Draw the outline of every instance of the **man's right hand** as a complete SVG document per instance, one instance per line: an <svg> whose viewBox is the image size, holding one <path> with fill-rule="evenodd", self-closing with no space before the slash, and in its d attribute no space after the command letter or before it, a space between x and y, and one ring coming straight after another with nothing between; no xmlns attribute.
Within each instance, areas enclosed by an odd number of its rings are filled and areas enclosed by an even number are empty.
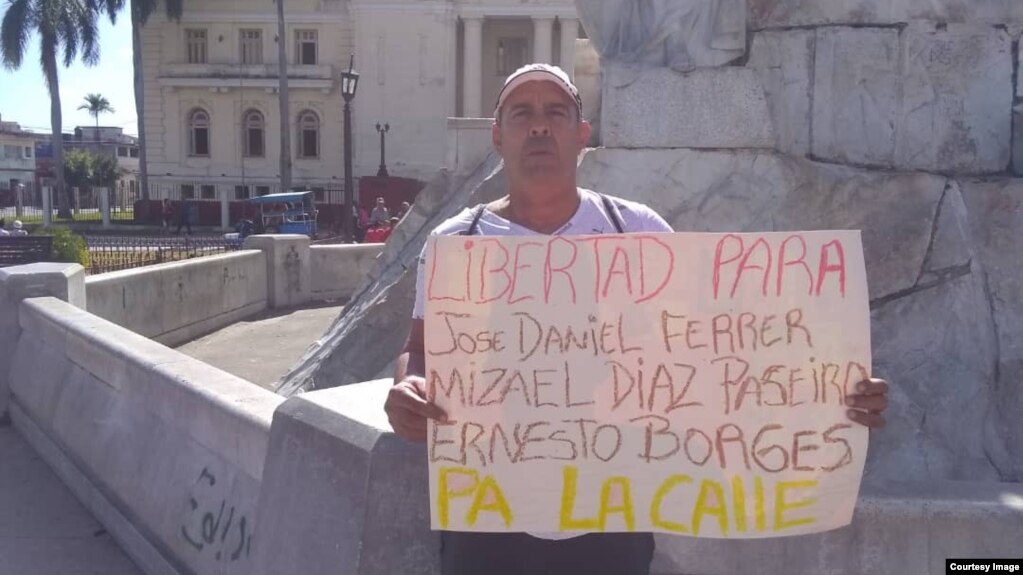
<svg viewBox="0 0 1023 575"><path fill-rule="evenodd" d="M384 408L394 432L406 440L417 442L425 442L427 435L427 419L446 421L446 414L440 407L427 401L425 379L419 376L409 375L390 389Z"/></svg>

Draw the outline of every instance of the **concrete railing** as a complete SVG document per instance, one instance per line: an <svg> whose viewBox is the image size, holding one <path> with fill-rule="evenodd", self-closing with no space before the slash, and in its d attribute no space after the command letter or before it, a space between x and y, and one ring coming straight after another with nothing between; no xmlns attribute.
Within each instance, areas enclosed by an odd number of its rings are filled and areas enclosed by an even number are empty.
<svg viewBox="0 0 1023 575"><path fill-rule="evenodd" d="M173 346L186 342L256 314L266 309L299 306L309 301L344 300L350 298L372 268L384 244L321 246L310 246L307 236L266 235L248 237L243 251L90 276L85 280L87 301L84 307L91 313L166 345Z"/></svg>
<svg viewBox="0 0 1023 575"><path fill-rule="evenodd" d="M177 345L226 326L264 310L268 307L266 258L259 251L248 250L235 253L212 256L90 276L86 280L86 310L118 325L167 345Z"/></svg>
<svg viewBox="0 0 1023 575"><path fill-rule="evenodd" d="M209 366L55 298L39 298L23 301L20 310L20 331L7 377L11 389L10 412L15 426L147 574L193 573L246 574L253 572L252 551L258 501L272 414L283 399L250 383Z"/></svg>
<svg viewBox="0 0 1023 575"><path fill-rule="evenodd" d="M310 247L311 296L312 300L345 300L352 297L359 286L371 270L377 257L383 249L384 244L362 244L360 245L336 245L314 246Z"/></svg>

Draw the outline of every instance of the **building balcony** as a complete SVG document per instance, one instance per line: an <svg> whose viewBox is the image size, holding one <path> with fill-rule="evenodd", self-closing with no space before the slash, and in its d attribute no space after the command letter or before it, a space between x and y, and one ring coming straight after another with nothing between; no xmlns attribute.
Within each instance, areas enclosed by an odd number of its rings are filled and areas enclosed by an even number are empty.
<svg viewBox="0 0 1023 575"><path fill-rule="evenodd" d="M278 69L276 64L247 65L224 63L216 64L166 64L162 66L158 80L159 86L176 88L187 87L209 88L214 91L227 91L240 88L261 88L271 92L278 87ZM289 89L311 89L329 92L334 85L336 79L331 65L288 65Z"/></svg>

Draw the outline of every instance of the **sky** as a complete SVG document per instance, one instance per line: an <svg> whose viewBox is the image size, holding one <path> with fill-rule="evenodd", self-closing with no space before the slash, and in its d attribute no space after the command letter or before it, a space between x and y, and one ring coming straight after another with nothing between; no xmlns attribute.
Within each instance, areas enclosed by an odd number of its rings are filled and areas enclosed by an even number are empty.
<svg viewBox="0 0 1023 575"><path fill-rule="evenodd" d="M100 114L99 125L123 127L126 134L137 135L133 80L130 19L120 16L115 27L105 16L100 25L100 61L95 67L88 67L78 61L68 68L60 67L60 87L63 115L63 129L66 134L79 125L92 126L96 122L87 112L77 110L87 93L99 93L108 99L115 110L114 114ZM38 38L32 36L20 69L12 71L0 66L0 115L4 121L18 122L22 128L38 132L50 132L50 100L39 62ZM7 1L0 0L2 13L6 13Z"/></svg>

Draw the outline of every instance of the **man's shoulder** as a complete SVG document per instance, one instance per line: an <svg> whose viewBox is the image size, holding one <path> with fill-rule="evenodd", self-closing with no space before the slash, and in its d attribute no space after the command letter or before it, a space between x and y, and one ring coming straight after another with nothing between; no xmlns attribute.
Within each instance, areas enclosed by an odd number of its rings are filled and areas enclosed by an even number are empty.
<svg viewBox="0 0 1023 575"><path fill-rule="evenodd" d="M581 192L590 194L595 200L602 203L600 196L608 198L613 206L617 209L622 218L623 227L628 232L674 231L661 215L652 208L640 202L626 199L610 194L598 193L591 190L581 188Z"/></svg>
<svg viewBox="0 0 1023 575"><path fill-rule="evenodd" d="M471 224L474 217L474 208L465 208L457 214L447 219L437 226L431 231L431 235L457 235L466 231Z"/></svg>

